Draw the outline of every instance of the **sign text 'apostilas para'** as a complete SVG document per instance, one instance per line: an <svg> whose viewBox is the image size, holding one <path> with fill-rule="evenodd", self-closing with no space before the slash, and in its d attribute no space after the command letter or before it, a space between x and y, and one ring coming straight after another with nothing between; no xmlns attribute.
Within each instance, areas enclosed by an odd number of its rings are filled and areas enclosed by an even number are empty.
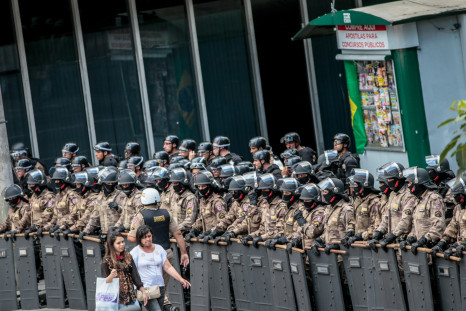
<svg viewBox="0 0 466 311"><path fill-rule="evenodd" d="M387 33L385 25L338 25L337 34L338 48L341 49L385 50L389 50L388 44L388 40Z"/></svg>

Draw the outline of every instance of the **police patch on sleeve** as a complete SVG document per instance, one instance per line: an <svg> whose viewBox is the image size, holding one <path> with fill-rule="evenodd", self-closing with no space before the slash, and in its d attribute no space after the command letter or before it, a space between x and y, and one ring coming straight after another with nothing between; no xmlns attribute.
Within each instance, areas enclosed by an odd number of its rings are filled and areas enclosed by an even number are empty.
<svg viewBox="0 0 466 311"><path fill-rule="evenodd" d="M410 200L407 202L407 206L409 207L412 207L414 204L414 200Z"/></svg>
<svg viewBox="0 0 466 311"><path fill-rule="evenodd" d="M72 198L71 202L72 202L73 205L76 205L76 198Z"/></svg>
<svg viewBox="0 0 466 311"><path fill-rule="evenodd" d="M405 209L404 213L407 215L412 215L412 210L408 208L406 209Z"/></svg>
<svg viewBox="0 0 466 311"><path fill-rule="evenodd" d="M442 215L443 214L439 211L436 211L435 214L436 217L441 217Z"/></svg>
<svg viewBox="0 0 466 311"><path fill-rule="evenodd" d="M188 209L192 209L194 205L193 201L190 201L187 205Z"/></svg>
<svg viewBox="0 0 466 311"><path fill-rule="evenodd" d="M217 211L222 211L223 209L223 208L222 204L217 204L216 207Z"/></svg>
<svg viewBox="0 0 466 311"><path fill-rule="evenodd" d="M47 205L47 207L51 208L52 207L53 207L54 202L53 201L49 201Z"/></svg>
<svg viewBox="0 0 466 311"><path fill-rule="evenodd" d="M225 214L224 213L220 213L219 216L220 220L221 219L225 218Z"/></svg>
<svg viewBox="0 0 466 311"><path fill-rule="evenodd" d="M435 204L435 208L438 210L441 210L441 206L442 207L440 202L438 200Z"/></svg>
<svg viewBox="0 0 466 311"><path fill-rule="evenodd" d="M192 214L192 209L190 208L188 209L187 210L187 214Z"/></svg>
<svg viewBox="0 0 466 311"><path fill-rule="evenodd" d="M317 227L321 226L320 225L320 222L316 221L315 223L314 221L314 226Z"/></svg>
<svg viewBox="0 0 466 311"><path fill-rule="evenodd" d="M243 211L246 212L248 211L248 205L244 205L243 207Z"/></svg>
<svg viewBox="0 0 466 311"><path fill-rule="evenodd" d="M320 223L323 221L323 216L317 216L316 221Z"/></svg>

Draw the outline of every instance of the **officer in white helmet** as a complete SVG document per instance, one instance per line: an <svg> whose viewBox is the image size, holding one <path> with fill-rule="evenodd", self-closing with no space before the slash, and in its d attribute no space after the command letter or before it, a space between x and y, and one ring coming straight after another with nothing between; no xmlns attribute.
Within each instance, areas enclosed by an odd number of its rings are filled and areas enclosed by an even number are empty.
<svg viewBox="0 0 466 311"><path fill-rule="evenodd" d="M167 258L173 266L178 263L172 263L173 253L170 247L169 237L171 233L174 236L181 251L181 263L185 268L189 263L189 258L186 249L185 241L178 227L177 221L175 219L167 209L161 208L161 201L159 192L155 189L151 188L147 188L142 191L141 198L141 202L142 206L131 222L130 231L128 235L128 241L136 243L136 233L138 228L143 225L147 225L152 229L153 235L153 243L161 245L167 251ZM172 308L168 298L167 292L165 291L164 310L171 310ZM166 288L170 276L163 270L163 275L165 286Z"/></svg>

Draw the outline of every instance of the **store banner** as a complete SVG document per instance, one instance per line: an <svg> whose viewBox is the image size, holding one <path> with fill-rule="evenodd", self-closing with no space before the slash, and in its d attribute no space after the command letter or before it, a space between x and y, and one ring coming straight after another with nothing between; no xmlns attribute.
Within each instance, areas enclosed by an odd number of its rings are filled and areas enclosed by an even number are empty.
<svg viewBox="0 0 466 311"><path fill-rule="evenodd" d="M347 81L348 93L351 109L351 117L356 150L357 154L363 154L365 147L367 143L367 139L365 129L363 113L361 105L361 95L359 91L359 83L356 64L352 61L345 61L345 69Z"/></svg>
<svg viewBox="0 0 466 311"><path fill-rule="evenodd" d="M339 49L347 49L370 50L389 50L387 31L385 25L337 25L337 40Z"/></svg>

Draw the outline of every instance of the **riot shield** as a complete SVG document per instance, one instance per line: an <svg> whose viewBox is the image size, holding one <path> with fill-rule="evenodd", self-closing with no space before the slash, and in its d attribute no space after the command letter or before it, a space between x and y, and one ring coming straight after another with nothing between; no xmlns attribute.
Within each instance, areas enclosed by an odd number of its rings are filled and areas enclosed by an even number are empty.
<svg viewBox="0 0 466 311"><path fill-rule="evenodd" d="M466 311L466 256L465 258L463 254L463 257L459 263L460 283L460 288L462 300L461 302L463 311ZM464 255L466 252L463 252Z"/></svg>
<svg viewBox="0 0 466 311"><path fill-rule="evenodd" d="M43 264L46 293L47 306L48 308L63 309L65 308L65 300L64 285L61 270L61 264L59 246L57 240L47 234L40 238L41 242Z"/></svg>
<svg viewBox="0 0 466 311"><path fill-rule="evenodd" d="M363 248L355 247L351 247L345 251L347 251L347 255L343 257L343 262L351 298L352 305L354 310L359 311L368 310L368 291L373 291L374 285L373 280L370 276L372 264L371 259L367 257L367 252L365 253Z"/></svg>
<svg viewBox="0 0 466 311"><path fill-rule="evenodd" d="M436 294L439 300L439 305L441 306L441 310L462 310L462 299L460 286L459 271L459 267L457 262L437 257L433 257L434 271L435 279L436 283L438 292Z"/></svg>
<svg viewBox="0 0 466 311"><path fill-rule="evenodd" d="M191 286L191 311L199 311L210 310L209 280L209 262L208 264L209 257L208 246L205 244L197 242L191 242L190 247L190 257L191 261L190 274Z"/></svg>
<svg viewBox="0 0 466 311"><path fill-rule="evenodd" d="M101 247L101 243L99 239L84 237L84 240L82 242L83 247L84 263L85 275L86 287L87 305L90 310L94 310L95 308L96 281L97 277L101 277L101 264L102 260Z"/></svg>
<svg viewBox="0 0 466 311"><path fill-rule="evenodd" d="M293 250L291 254L289 254L290 269L296 298L297 310L302 311L312 311L312 307L311 302L309 290L306 275L306 271L303 253L295 250Z"/></svg>
<svg viewBox="0 0 466 311"><path fill-rule="evenodd" d="M86 297L85 297L79 268L74 245L72 237L67 239L69 240L65 240L62 235L58 244L60 248L61 268L67 294L69 305L71 309L87 310L86 301Z"/></svg>
<svg viewBox="0 0 466 311"><path fill-rule="evenodd" d="M274 305L277 310L297 310L296 305L292 277L291 278L290 263L286 249L278 248L275 250L267 249L268 262L272 287L271 288L271 292L273 296Z"/></svg>
<svg viewBox="0 0 466 311"><path fill-rule="evenodd" d="M345 310L345 306L343 292L337 259L337 255L335 253L331 253L328 255L321 251L317 256L312 251L307 251L307 255L308 255L314 294L316 306L318 310Z"/></svg>
<svg viewBox="0 0 466 311"><path fill-rule="evenodd" d="M251 310L251 294L248 290L248 281L249 276L247 270L247 266L248 264L246 256L244 254L244 250L245 246L240 243L231 243L227 248L228 259L231 273L233 290L235 301L236 307L238 311L242 311Z"/></svg>
<svg viewBox="0 0 466 311"><path fill-rule="evenodd" d="M417 255L414 255L408 248L408 251L401 251L405 279L409 306L409 310L434 310L432 292L430 280L430 272L429 270L427 253L418 250Z"/></svg>
<svg viewBox="0 0 466 311"><path fill-rule="evenodd" d="M183 287L180 283L176 281L168 282L168 286L165 287L169 295L172 305L178 307L181 311L185 311L186 309L184 295ZM180 264L180 259L179 250L177 246L177 243L172 241L171 244L171 248L173 252L173 266L177 272L181 275Z"/></svg>
<svg viewBox="0 0 466 311"><path fill-rule="evenodd" d="M369 249L365 249L364 252L371 252L373 263L374 290L375 296L369 295L368 298L369 308L372 310L399 310L403 311L407 310L400 278L397 260L395 250L392 248L388 248L386 252L380 248L377 253Z"/></svg>
<svg viewBox="0 0 466 311"><path fill-rule="evenodd" d="M34 247L32 238L26 240L23 234L17 235L16 241L14 241L15 257L17 276L21 300L21 308L27 310L36 309L40 308L38 293L38 288L35 262Z"/></svg>
<svg viewBox="0 0 466 311"><path fill-rule="evenodd" d="M226 243L220 243L224 245L217 245L210 243L212 244L208 244L209 254L208 252L209 274L209 287L211 306L212 310L224 310L231 311L232 309L231 295L228 265Z"/></svg>
<svg viewBox="0 0 466 311"><path fill-rule="evenodd" d="M1 309L6 311L18 309L16 289L15 268L14 263L13 244L11 240L5 241L1 235L0 240L0 273L1 277L0 286L0 297Z"/></svg>

